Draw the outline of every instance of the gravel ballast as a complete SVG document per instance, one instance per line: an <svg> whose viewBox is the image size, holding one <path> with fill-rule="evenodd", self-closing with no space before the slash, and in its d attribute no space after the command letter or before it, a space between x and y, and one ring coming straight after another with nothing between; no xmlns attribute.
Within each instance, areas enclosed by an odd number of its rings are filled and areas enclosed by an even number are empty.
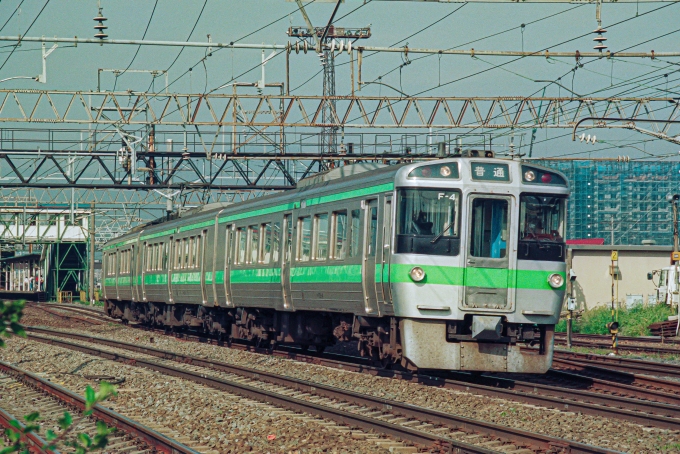
<svg viewBox="0 0 680 454"><path fill-rule="evenodd" d="M128 417L158 430L186 444L200 447L199 451L216 453L267 452L295 452L306 453L327 452L348 453L389 452L376 445L374 436L350 431L318 418L292 413L271 405L247 399L188 381L163 375L159 373L98 358L70 350L18 338L11 338L6 349L0 349L0 359L47 378L82 395L87 384L96 387L96 383L84 376L114 376L125 381L117 387L119 395L105 405Z"/></svg>

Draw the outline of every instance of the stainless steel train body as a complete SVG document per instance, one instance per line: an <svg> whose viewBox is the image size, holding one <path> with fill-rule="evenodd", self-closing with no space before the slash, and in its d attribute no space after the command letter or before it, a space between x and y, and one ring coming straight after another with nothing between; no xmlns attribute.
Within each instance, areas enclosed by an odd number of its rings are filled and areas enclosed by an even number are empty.
<svg viewBox="0 0 680 454"><path fill-rule="evenodd" d="M360 352L386 364L399 363L410 368L544 373L551 365L554 327L558 320L565 290L565 213L568 190L566 179L556 172L520 161L478 157L449 159L393 166L363 164L341 167L304 181L297 189L236 204L202 208L173 220L142 226L104 246L103 292L109 314L125 320L176 327L191 327L229 338L238 338L266 344L295 343L320 349L340 341L357 340Z"/></svg>

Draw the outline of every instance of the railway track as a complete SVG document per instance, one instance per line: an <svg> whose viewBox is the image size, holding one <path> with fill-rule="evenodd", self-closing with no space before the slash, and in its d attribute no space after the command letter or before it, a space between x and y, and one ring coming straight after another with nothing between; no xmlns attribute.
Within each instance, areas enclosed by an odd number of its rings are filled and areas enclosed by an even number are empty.
<svg viewBox="0 0 680 454"><path fill-rule="evenodd" d="M649 342L649 345L632 345L619 342L617 346L618 350L621 351L667 355L676 355L680 356L680 348L676 347L666 347L660 346L660 343L653 342ZM611 337L601 337L596 338L594 337L587 340L580 340L577 338L572 340L572 346L599 349L606 349L611 350L612 346ZM561 339L557 338L555 340L555 345L567 346L566 338ZM670 345L678 345L674 343Z"/></svg>
<svg viewBox="0 0 680 454"><path fill-rule="evenodd" d="M435 386L442 386L468 392L564 410L577 411L592 415L618 418L639 424L676 430L680 430L680 383L604 369L569 361L555 360L555 365L566 370L552 370L545 376L524 376L472 375L464 373L450 373L448 378L441 376L414 375L398 371L390 371L370 366L364 358L330 354L316 355L302 352L298 349L287 347L272 352L234 343L231 347L269 353L297 360L353 371L392 376ZM58 335L113 346L117 345L116 341L84 335L58 333ZM213 342L215 340L183 332L174 335L185 339L202 342ZM54 331L33 328L34 332L40 332L51 335ZM166 331L139 326L139 328L165 333ZM190 363L195 359L187 358Z"/></svg>
<svg viewBox="0 0 680 454"><path fill-rule="evenodd" d="M555 349L553 357L553 367L565 368L570 369L576 362L581 367L604 368L632 374L642 374L664 376L676 378L680 378L680 365L675 364L641 360L617 356L589 354L579 353Z"/></svg>
<svg viewBox="0 0 680 454"><path fill-rule="evenodd" d="M467 374L451 374L455 379L419 375L415 376L397 371L387 371L358 364L325 357L323 363L337 368L381 374L391 373L395 378L400 378L435 386L441 386L467 392L564 410L575 411L592 415L617 418L644 425L676 430L680 430L680 397L656 391L648 391L602 380L597 387L588 384L584 385L595 390L567 388L558 383L552 385L486 375L478 376ZM191 364L201 363L208 367L223 367L222 363L215 363L204 359L91 336L77 334L56 332L58 336L129 350ZM30 327L30 331L49 335L53 335L54 331ZM580 383L588 382L588 378L578 377L580 380L571 380L572 384L576 381Z"/></svg>
<svg viewBox="0 0 680 454"><path fill-rule="evenodd" d="M633 342L647 344L657 344L680 345L680 338L653 336L642 336L638 337L626 336L619 336L618 339L621 342ZM609 341L611 346L611 335L592 334L572 333L572 339L587 341L588 340L603 342ZM555 332L555 341L566 342L566 333L559 332Z"/></svg>
<svg viewBox="0 0 680 454"><path fill-rule="evenodd" d="M562 439L541 435L487 422L460 417L430 409L276 374L153 348L71 333L53 332L49 330L30 328L30 339L113 360L147 368L255 399L262 400L286 408L316 415L337 422L381 433L422 446L448 447L455 452L475 452L479 453L502 452L528 453L567 450L572 453L605 453L613 451ZM78 343L63 340L64 337L83 341ZM94 344L105 346L109 350L92 346ZM50 337L38 336L37 331Z"/></svg>
<svg viewBox="0 0 680 454"><path fill-rule="evenodd" d="M40 424L45 427L56 427L58 419L63 416L64 410L80 414L85 410L85 399L58 385L13 365L0 361L0 407L12 407L13 416L0 409L0 424L9 429L10 420L38 410L41 417ZM199 452L154 430L97 404L91 417L84 420L76 429L93 437L96 433L96 421L100 420L117 429L109 438L106 452L121 452L138 454L155 453L178 453L195 454ZM40 449L45 443L39 436L32 434L29 438L31 452L45 452Z"/></svg>
<svg viewBox="0 0 680 454"><path fill-rule="evenodd" d="M70 315L59 312L58 309L64 309L63 307L46 307L42 304L31 304L29 307L35 308L41 311L60 318L64 320L75 321L92 325L102 325L106 323L116 323L116 322L103 316L98 316L94 314L88 314L75 311L71 308L65 309L66 310L72 312L76 312L83 315Z"/></svg>

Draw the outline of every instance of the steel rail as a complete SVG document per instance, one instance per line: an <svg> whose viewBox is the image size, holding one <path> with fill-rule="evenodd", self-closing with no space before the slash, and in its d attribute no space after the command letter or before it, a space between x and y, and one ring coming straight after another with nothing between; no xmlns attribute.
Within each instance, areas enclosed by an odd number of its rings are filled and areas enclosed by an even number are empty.
<svg viewBox="0 0 680 454"><path fill-rule="evenodd" d="M651 346L629 345L619 343L617 346L618 350L623 351L636 352L680 355L680 348ZM571 342L573 346L582 347L604 349L612 349L611 336L608 343L574 339ZM561 339L555 344L566 345L566 339Z"/></svg>
<svg viewBox="0 0 680 454"><path fill-rule="evenodd" d="M92 324L101 324L99 323L95 323L95 320L100 322L111 323L120 323L120 321L106 317L102 311L94 310L83 308L67 306L62 303L47 303L27 302L25 306L38 309L58 317L68 319L73 319ZM59 309L69 311L80 314L86 317L91 317L89 319L71 316L53 311L52 309Z"/></svg>
<svg viewBox="0 0 680 454"><path fill-rule="evenodd" d="M626 372L640 373L650 375L663 375L678 378L680 378L680 365L626 358L619 356L614 356L578 353L555 349L553 356L553 363L557 362L566 363L576 363L579 365L611 369ZM677 386L680 387L680 382Z"/></svg>
<svg viewBox="0 0 680 454"><path fill-rule="evenodd" d="M101 325L102 323L98 321L91 319L86 319L81 317L73 316L65 314L61 314L50 309L36 305L31 305L28 307L33 307L38 309L49 314L68 320L73 320L93 325Z"/></svg>
<svg viewBox="0 0 680 454"><path fill-rule="evenodd" d="M630 336L618 336L618 342L628 342L651 343L655 344L657 343L673 345L680 345L680 339L669 338L658 336L642 336L638 337ZM611 335L594 334L572 333L572 338L581 339L592 339L602 341L611 341ZM556 332L554 337L562 340L566 339L566 333ZM620 343L618 347L621 347ZM678 350L679 354L680 350Z"/></svg>
<svg viewBox="0 0 680 454"><path fill-rule="evenodd" d="M27 448L30 453L41 454L45 453L50 454L60 454L58 450L53 450L41 449L45 446L47 446L47 442L35 433L29 433L24 435L24 441L28 444ZM16 421L21 426L22 430L25 426L21 421L1 408L0 409L0 426L16 432L16 428L10 424L10 421Z"/></svg>
<svg viewBox="0 0 680 454"><path fill-rule="evenodd" d="M407 417L447 426L459 430L480 432L488 436L504 438L513 442L524 443L547 450L557 447L569 449L569 453L610 453L614 451L568 440L547 436L509 427L458 416L392 400L370 396L342 389L248 368L152 348L71 333L52 332L51 335L68 337L100 343L119 349L126 349L191 365L217 370L296 389L305 392L369 407L381 409ZM479 447L460 442L447 437L408 428L387 422L364 417L354 420L358 415L304 401L250 386L176 368L143 359L131 357L61 340L30 334L30 338L43 342L81 351L117 361L131 363L165 373L223 389L260 400L264 397L272 404L312 413L347 424L355 424L367 429L378 429L385 434L408 439L416 443L448 443L460 449L473 449L477 452L493 452L488 450L476 451ZM29 331L47 331L29 327Z"/></svg>
<svg viewBox="0 0 680 454"><path fill-rule="evenodd" d="M159 452L171 454L198 454L196 451L141 424L100 405L95 405L92 415L95 419L104 421L108 425L113 426L139 439ZM70 406L74 407L81 411L85 411L86 403L84 398L56 384L6 362L0 360L0 371L14 377L32 387L45 392Z"/></svg>
<svg viewBox="0 0 680 454"><path fill-rule="evenodd" d="M672 392L666 392L661 390L673 387L673 382L658 380L650 382L648 378L644 376L645 386L637 386L626 383L589 376L563 370L549 369L547 375L555 379L560 380L579 381L595 387L600 387L604 389L608 392L617 393L630 396L634 396L644 400L680 406L680 394ZM637 382L641 376L619 372L614 372L618 375L611 378L619 378L626 377L628 382Z"/></svg>
<svg viewBox="0 0 680 454"><path fill-rule="evenodd" d="M580 411L584 413L598 416L615 417L640 424L676 430L680 430L680 406L570 389L562 389L558 387L526 382L521 382L489 376L480 377L484 384L453 380L440 381L435 379L432 384L449 388L537 405L568 411ZM229 365L222 362L151 348L83 334L57 332L47 329L31 327L27 331L81 340L117 348L121 348L162 358L206 367L238 374L245 374L251 377L255 375L273 382L280 380L280 376L256 370ZM304 382L306 386L324 386L313 383ZM421 377L426 381L430 377ZM343 369L348 369L346 362ZM295 379L285 378L290 381Z"/></svg>

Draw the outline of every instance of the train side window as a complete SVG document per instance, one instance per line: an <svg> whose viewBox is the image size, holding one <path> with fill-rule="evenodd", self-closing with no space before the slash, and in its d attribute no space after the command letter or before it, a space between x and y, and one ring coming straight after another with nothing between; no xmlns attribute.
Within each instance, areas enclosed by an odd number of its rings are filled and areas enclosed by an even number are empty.
<svg viewBox="0 0 680 454"><path fill-rule="evenodd" d="M306 262L310 260L311 250L311 228L312 226L311 217L307 216L308 217L302 217L298 219L297 260L301 262Z"/></svg>
<svg viewBox="0 0 680 454"><path fill-rule="evenodd" d="M368 228L369 239L368 248L368 256L372 257L376 255L377 233L377 207L371 207L370 212L370 216Z"/></svg>
<svg viewBox="0 0 680 454"><path fill-rule="evenodd" d="M360 221L360 209L356 209L351 211L351 238L349 252L350 257L355 257L359 255L360 251L361 226Z"/></svg>
<svg viewBox="0 0 680 454"><path fill-rule="evenodd" d="M272 246L272 223L267 223L262 225L263 239L262 254L262 258L261 262L265 264L269 264L271 260Z"/></svg>
<svg viewBox="0 0 680 454"><path fill-rule="evenodd" d="M333 213L333 242L334 246L333 251L333 258L337 260L341 260L345 259L347 252L347 210Z"/></svg>
<svg viewBox="0 0 680 454"><path fill-rule="evenodd" d="M292 216L287 214L284 218L284 222L286 226L286 232L282 233L285 235L284 244L284 260L289 263L291 262L292 256L293 229Z"/></svg>
<svg viewBox="0 0 680 454"><path fill-rule="evenodd" d="M162 250L163 258L162 265L162 269L167 269L168 263L168 251L170 243L169 242L167 243L162 243L163 247Z"/></svg>
<svg viewBox="0 0 680 454"><path fill-rule="evenodd" d="M238 243L239 245L237 253L237 264L244 264L246 256L247 240L247 236L245 228L238 228Z"/></svg>
<svg viewBox="0 0 680 454"><path fill-rule="evenodd" d="M328 253L328 214L326 213L315 215L314 237L315 249L314 260L326 260Z"/></svg>
<svg viewBox="0 0 680 454"><path fill-rule="evenodd" d="M281 236L281 223L276 221L273 225L272 232L271 255L273 264L279 262L279 255Z"/></svg>
<svg viewBox="0 0 680 454"><path fill-rule="evenodd" d="M494 258L505 258L507 247L508 217L508 203L506 200L478 198L473 200L471 218L470 255L475 257Z"/></svg>
<svg viewBox="0 0 680 454"><path fill-rule="evenodd" d="M193 267L198 268L200 263L202 236L203 235L198 235L200 236L195 237L194 242Z"/></svg>
<svg viewBox="0 0 680 454"><path fill-rule="evenodd" d="M175 240L173 267L175 269L179 269L181 266L181 258L180 260L182 244L180 239L176 239L178 240Z"/></svg>
<svg viewBox="0 0 680 454"><path fill-rule="evenodd" d="M249 259L248 263L254 264L258 263L259 259L259 251L260 225L254 225L249 227L250 235L250 252Z"/></svg>

